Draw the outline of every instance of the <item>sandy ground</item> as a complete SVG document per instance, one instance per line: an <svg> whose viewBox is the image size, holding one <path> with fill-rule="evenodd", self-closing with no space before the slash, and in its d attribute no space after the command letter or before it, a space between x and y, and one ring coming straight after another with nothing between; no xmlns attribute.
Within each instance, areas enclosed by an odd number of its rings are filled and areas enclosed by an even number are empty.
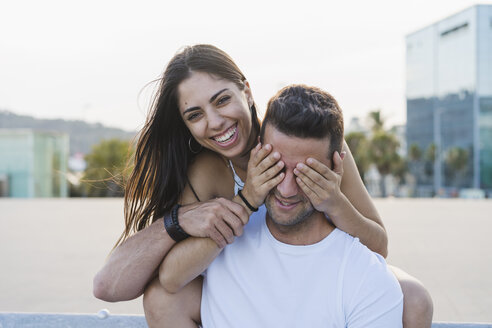
<svg viewBox="0 0 492 328"><path fill-rule="evenodd" d="M143 313L141 299L118 303L105 303L92 297L92 278L101 266L123 227L122 199L36 199L32 200L0 199L0 312L65 312L94 313L105 307L113 313ZM490 235L492 228L492 201L388 199L375 201L390 235L390 252L388 262L403 269L421 280L431 293L435 304L434 319L438 321L459 321L492 322L492 242Z"/></svg>

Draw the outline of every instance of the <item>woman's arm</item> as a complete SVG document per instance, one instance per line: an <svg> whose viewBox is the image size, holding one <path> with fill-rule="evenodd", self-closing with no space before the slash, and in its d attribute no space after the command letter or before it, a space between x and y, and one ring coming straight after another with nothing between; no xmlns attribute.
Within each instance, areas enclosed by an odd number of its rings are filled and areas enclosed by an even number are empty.
<svg viewBox="0 0 492 328"><path fill-rule="evenodd" d="M360 239L361 242L373 251L387 257L387 245L388 241L386 231L379 215L361 179L353 157L345 141L342 149L346 152L343 162L337 152L333 158L334 168L331 170L316 160L311 163L305 163L304 167L299 169L300 186L318 211L324 211L338 228Z"/></svg>
<svg viewBox="0 0 492 328"><path fill-rule="evenodd" d="M158 267L168 252L176 243L165 231L162 217L152 224L128 238L111 253L103 267L95 276L93 282L93 293L95 297L110 302L124 301L136 298L142 294L151 278L157 274ZM212 215L209 207L208 215L204 215L208 212L204 207L198 208L200 202L179 208L180 216L180 224L189 235L202 237L208 236L223 247L228 242L232 242L233 236L242 234L242 224L240 220L233 221L231 216L227 217L227 223L216 215ZM184 204L196 203L196 198L188 185L184 191L182 197ZM204 153L202 157L210 162L210 154ZM216 165L209 175L212 180L218 178L213 176ZM217 163L212 161L212 165Z"/></svg>
<svg viewBox="0 0 492 328"><path fill-rule="evenodd" d="M343 176L340 188L347 201L341 204L338 215L334 213L334 223L343 230L350 234L359 238L362 243L375 252L379 253L386 258L388 254L388 240L386 230L377 210L361 178L354 159L348 146L344 140L344 149L346 152L343 162Z"/></svg>
<svg viewBox="0 0 492 328"><path fill-rule="evenodd" d="M203 238L189 237L172 248L168 255L166 256L159 269L159 279L162 285L168 292L173 293L177 292L192 280L201 274L219 254L224 247L219 247L217 243L210 238ZM210 213L219 217L219 221L226 221L225 216L230 216L235 220L240 219L244 226L247 222L251 213L249 210L242 206L239 196L235 196L232 201L224 198L217 198L206 202L197 210L201 215L206 216ZM235 234L236 237L241 234Z"/></svg>

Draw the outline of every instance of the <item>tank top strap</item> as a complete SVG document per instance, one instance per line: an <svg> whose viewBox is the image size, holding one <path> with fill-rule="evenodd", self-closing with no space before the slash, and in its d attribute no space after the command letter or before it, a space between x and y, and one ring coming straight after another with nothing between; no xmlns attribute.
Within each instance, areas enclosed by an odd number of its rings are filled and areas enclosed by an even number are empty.
<svg viewBox="0 0 492 328"><path fill-rule="evenodd" d="M200 198L198 196L191 183L191 182L188 181L188 184L197 201L200 202Z"/></svg>
<svg viewBox="0 0 492 328"><path fill-rule="evenodd" d="M231 160L229 160L229 165L233 173L234 181L234 191L235 195L237 195L239 190L242 190L244 187L244 183L241 179L237 174L234 168L233 164Z"/></svg>

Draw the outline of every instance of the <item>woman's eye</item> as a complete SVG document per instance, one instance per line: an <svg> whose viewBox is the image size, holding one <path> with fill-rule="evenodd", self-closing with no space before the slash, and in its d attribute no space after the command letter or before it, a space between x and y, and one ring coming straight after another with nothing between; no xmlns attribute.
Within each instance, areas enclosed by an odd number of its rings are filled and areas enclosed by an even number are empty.
<svg viewBox="0 0 492 328"><path fill-rule="evenodd" d="M190 114L187 118L188 121L191 121L198 118L200 115L200 113L194 113Z"/></svg>
<svg viewBox="0 0 492 328"><path fill-rule="evenodd" d="M231 97L229 96L224 96L220 98L219 99L217 102L218 106L219 105L226 103Z"/></svg>

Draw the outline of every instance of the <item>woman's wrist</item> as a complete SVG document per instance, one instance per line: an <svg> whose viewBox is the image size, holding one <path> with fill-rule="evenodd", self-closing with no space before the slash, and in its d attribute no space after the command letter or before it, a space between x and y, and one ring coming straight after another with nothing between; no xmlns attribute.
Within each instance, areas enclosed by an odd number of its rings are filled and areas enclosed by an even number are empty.
<svg viewBox="0 0 492 328"><path fill-rule="evenodd" d="M325 211L325 215L329 217L332 221L335 226L339 227L339 223L349 211L348 210L348 206L352 206L349 201L344 194L340 192L337 196L335 196L332 202L333 206L329 206L327 211Z"/></svg>
<svg viewBox="0 0 492 328"><path fill-rule="evenodd" d="M171 210L171 211L164 216L164 226L169 235L174 241L179 242L189 237L189 235L184 231L179 222L178 210L181 206L177 203Z"/></svg>
<svg viewBox="0 0 492 328"><path fill-rule="evenodd" d="M246 207L252 212L257 212L258 210L258 208L252 205L248 200L243 194L241 188L238 192L238 196L239 196Z"/></svg>
<svg viewBox="0 0 492 328"><path fill-rule="evenodd" d="M243 189L241 191L242 195L246 200L252 207L257 209L263 204L263 200L262 199L258 199L258 195L255 193L253 193L253 194L249 192L250 189L246 184Z"/></svg>

